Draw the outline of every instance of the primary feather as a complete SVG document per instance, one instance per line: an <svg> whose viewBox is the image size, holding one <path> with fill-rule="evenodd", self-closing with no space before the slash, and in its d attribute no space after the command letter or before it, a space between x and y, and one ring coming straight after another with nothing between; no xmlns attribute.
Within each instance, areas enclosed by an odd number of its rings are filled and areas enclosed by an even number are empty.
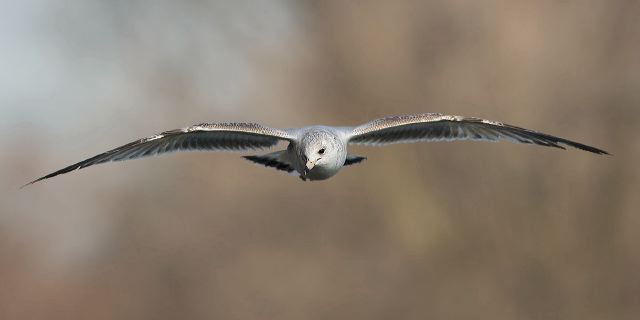
<svg viewBox="0 0 640 320"><path fill-rule="evenodd" d="M598 154L608 154L606 151L576 142L550 135L498 122L478 118L447 115L435 113L426 113L417 115L395 116L378 119L352 129L349 142L354 144L377 145L383 145L396 143L424 141L479 140L493 141L504 140L517 143L535 144L550 147L565 149L564 146L569 146Z"/></svg>

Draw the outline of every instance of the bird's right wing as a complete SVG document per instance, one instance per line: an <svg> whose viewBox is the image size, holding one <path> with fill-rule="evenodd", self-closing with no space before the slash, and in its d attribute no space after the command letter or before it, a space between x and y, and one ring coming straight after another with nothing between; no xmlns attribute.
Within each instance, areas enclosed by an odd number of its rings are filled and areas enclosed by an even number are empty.
<svg viewBox="0 0 640 320"><path fill-rule="evenodd" d="M274 146L280 141L290 141L295 138L285 130L271 128L252 123L205 123L199 125L167 131L150 137L137 140L66 167L28 183L27 185L62 174L94 165L114 161L121 161L179 151L240 151L265 148Z"/></svg>

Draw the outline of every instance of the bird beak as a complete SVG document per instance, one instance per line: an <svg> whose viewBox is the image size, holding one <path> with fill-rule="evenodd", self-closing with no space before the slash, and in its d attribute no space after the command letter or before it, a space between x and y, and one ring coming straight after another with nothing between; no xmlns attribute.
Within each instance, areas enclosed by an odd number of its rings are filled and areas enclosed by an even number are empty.
<svg viewBox="0 0 640 320"><path fill-rule="evenodd" d="M306 163L307 172L308 171L310 171L315 166L315 162L317 161L308 160Z"/></svg>

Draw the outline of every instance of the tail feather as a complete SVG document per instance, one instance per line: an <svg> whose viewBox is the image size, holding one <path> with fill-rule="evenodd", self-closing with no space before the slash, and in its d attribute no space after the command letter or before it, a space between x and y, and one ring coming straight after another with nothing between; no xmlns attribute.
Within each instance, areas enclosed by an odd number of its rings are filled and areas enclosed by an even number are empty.
<svg viewBox="0 0 640 320"><path fill-rule="evenodd" d="M344 164L345 166L350 165L361 163L363 161L367 159L366 157L350 155L348 155L346 159Z"/></svg>
<svg viewBox="0 0 640 320"><path fill-rule="evenodd" d="M291 173L295 171L294 167L287 161L284 153L287 152L284 150L262 155L243 156L243 158L258 164L278 170L288 172L286 173Z"/></svg>

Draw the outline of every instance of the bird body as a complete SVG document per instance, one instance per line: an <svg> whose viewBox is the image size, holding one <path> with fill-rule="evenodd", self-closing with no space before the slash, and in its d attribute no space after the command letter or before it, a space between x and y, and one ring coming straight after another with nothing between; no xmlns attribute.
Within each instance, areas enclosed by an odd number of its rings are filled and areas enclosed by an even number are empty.
<svg viewBox="0 0 640 320"><path fill-rule="evenodd" d="M597 154L609 154L603 150L566 139L498 122L471 117L454 116L435 113L425 113L416 115L394 116L379 119L354 127L313 126L289 129L272 128L253 123L205 123L181 129L171 130L146 138L140 139L61 169L28 183L27 185L62 174L97 164L114 161L120 161L179 151L243 151L273 147L282 141L289 142L287 149L261 155L243 156L248 160L261 165L297 175L303 180L323 180L332 177L344 166L360 163L367 158L348 154L347 149L348 145L353 144L380 146L389 144L428 141L474 140L496 141L503 140L518 143L534 144L564 149L569 146Z"/></svg>

